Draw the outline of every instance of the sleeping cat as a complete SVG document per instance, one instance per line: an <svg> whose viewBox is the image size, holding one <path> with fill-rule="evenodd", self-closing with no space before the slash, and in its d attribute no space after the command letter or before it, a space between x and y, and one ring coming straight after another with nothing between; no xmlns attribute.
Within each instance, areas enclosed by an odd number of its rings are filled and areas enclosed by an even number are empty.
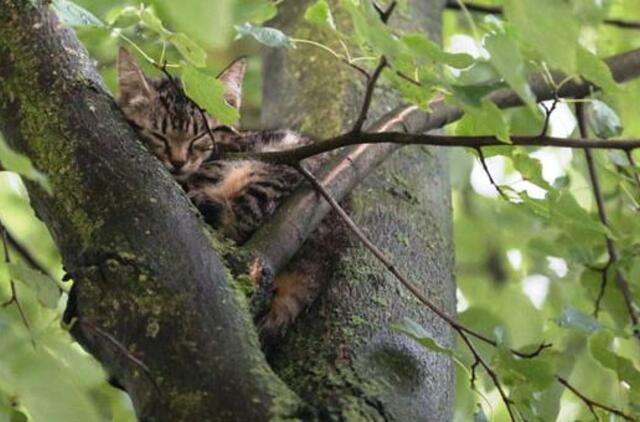
<svg viewBox="0 0 640 422"><path fill-rule="evenodd" d="M306 138L288 130L241 132L235 127L223 125L210 115L201 113L185 95L178 79L166 77L160 80L153 80L145 76L137 61L122 47L119 52L118 69L120 92L120 105L127 119L134 125L152 153L158 158L184 188L187 194L204 216L206 222L216 228L239 245L245 242L255 230L271 216L283 198L299 185L302 178L296 170L286 165L278 165L252 160L228 161L217 159L219 150L248 151L274 151L292 148L310 142ZM313 274L303 280L296 270L277 275L274 284L275 295L270 309L260 322L259 327L263 335L272 336L282 331L315 296ZM241 104L242 83L246 66L243 59L231 63L218 77L225 87L225 100L230 106L239 108Z"/></svg>

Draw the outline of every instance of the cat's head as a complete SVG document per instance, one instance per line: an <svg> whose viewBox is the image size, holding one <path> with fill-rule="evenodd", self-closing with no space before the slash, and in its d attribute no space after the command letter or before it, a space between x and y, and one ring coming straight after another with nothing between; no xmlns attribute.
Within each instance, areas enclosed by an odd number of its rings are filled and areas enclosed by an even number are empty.
<svg viewBox="0 0 640 422"><path fill-rule="evenodd" d="M210 135L201 112L185 95L178 78L170 79L153 80L145 76L136 59L121 47L118 60L118 75L120 91L120 105L127 118L138 128L139 133L150 149L172 173L178 179L183 178L196 171L213 152L215 143L224 141L231 133L235 132L235 128L223 125L210 116L206 115L209 127L213 134L214 140ZM240 108L242 86L246 65L245 60L239 59L228 66L218 77L225 87L225 99L229 105L236 108Z"/></svg>

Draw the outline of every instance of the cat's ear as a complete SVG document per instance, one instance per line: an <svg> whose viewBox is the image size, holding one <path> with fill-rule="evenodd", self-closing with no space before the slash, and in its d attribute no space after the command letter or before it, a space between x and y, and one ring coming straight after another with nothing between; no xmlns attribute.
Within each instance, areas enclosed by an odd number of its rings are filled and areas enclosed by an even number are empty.
<svg viewBox="0 0 640 422"><path fill-rule="evenodd" d="M117 69L118 67L118 76L120 92L120 100L123 105L135 106L148 104L156 95L155 89L150 82L145 76L136 59L122 46L119 51Z"/></svg>
<svg viewBox="0 0 640 422"><path fill-rule="evenodd" d="M247 63L245 58L238 58L219 74L218 79L223 82L225 89L224 97L228 104L233 107L239 109L241 104L242 88L243 81L246 70Z"/></svg>

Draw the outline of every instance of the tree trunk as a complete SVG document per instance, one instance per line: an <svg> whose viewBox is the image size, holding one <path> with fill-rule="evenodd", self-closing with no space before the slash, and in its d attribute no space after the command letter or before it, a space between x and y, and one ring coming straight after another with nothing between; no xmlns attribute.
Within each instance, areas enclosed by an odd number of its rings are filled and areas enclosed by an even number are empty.
<svg viewBox="0 0 640 422"><path fill-rule="evenodd" d="M61 252L66 270L75 280L66 315L73 318L73 334L129 392L140 420L265 420L297 416L302 402L275 376L264 360L241 292L232 284L215 248L216 243L176 183L138 141L72 31L62 26L46 3L23 0L0 0L0 129L11 145L29 156L37 168L49 175L54 195L49 195L33 183L26 184L37 215L47 224Z"/></svg>
<svg viewBox="0 0 640 422"><path fill-rule="evenodd" d="M392 331L390 325L408 317L422 324L443 345L451 346L454 340L450 329L405 292L366 249L352 241L350 246L340 251L329 286L322 293L319 300L300 318L277 349L272 359L274 369L300 396L314 407L324 409L326 418L362 418L370 420L450 420L452 416L454 372L449 358L424 351L411 340ZM441 308L455 315L455 294L448 167L444 151L410 146L399 151L359 187L350 198L350 215L363 227L374 243L393 256L398 268L420 286ZM348 130L357 117L364 88L359 74L315 47L299 47L296 51L268 50L263 67L264 91L263 119L266 127L292 127L322 139ZM391 25L416 31L427 31L434 40L439 38L442 1L415 0L410 2L411 18L395 13L391 20ZM292 36L317 40L333 47L336 38L304 22L303 13L309 2L287 1L281 6L276 25ZM369 122L398 105L398 100L383 86L376 94ZM336 2L332 2L338 26L346 31L348 20Z"/></svg>

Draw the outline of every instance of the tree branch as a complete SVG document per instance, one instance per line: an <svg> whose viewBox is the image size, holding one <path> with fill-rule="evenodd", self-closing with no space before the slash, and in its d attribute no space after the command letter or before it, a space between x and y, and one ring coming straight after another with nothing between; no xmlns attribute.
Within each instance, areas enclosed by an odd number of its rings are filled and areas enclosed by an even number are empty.
<svg viewBox="0 0 640 422"><path fill-rule="evenodd" d="M604 201L597 170L591 149L587 147L584 150L594 197L596 201L599 219L605 227L609 227L609 221ZM638 326L639 320L634 308L631 292L627 281L622 272L616 268L616 280L618 288L623 296L631 324L634 335L640 340L640 329ZM603 277L599 295L595 305L594 314L597 315L600 307L600 301L604 297L608 276L608 269L617 263L619 259L617 248L613 240L607 235L604 236L609 257L603 273ZM576 112L580 136L585 139L588 135L587 120L583 103L579 102L576 105Z"/></svg>
<svg viewBox="0 0 640 422"><path fill-rule="evenodd" d="M463 2L464 7L469 11L472 12L487 14L494 14L499 15L503 13L503 9L498 6L492 6L479 4L471 2ZM624 29L640 29L640 22L636 21L631 21L614 18L608 18L603 20L604 24ZM448 0L445 6L447 9L456 10L463 10L458 0Z"/></svg>
<svg viewBox="0 0 640 422"><path fill-rule="evenodd" d="M332 148L325 149L323 142L304 150L305 154L300 153L301 149L287 151L288 157L281 157L283 163L295 164L306 156L333 149L341 144L352 145L360 143L355 138L366 136L369 143L377 141L379 145L359 145L346 149L319 171L316 176L320 182L335 199L339 201L373 170L402 145L402 138L406 144L415 141L414 134L440 128L463 117L463 110L447 104L441 99L431 102L430 113L425 113L416 106L402 106L384 116L368 128L368 132L357 135L345 134L334 138ZM319 199L312 188L302 186L283 204L267 224L261 227L258 231L242 248L244 256L248 256L275 272L279 271L301 246L311 232L331 209L329 205ZM566 97L570 98L587 95L594 89L593 85L585 81L569 80L562 84L567 75L552 72L553 79L560 88L556 91L540 73L529 77L530 86L538 101ZM614 78L617 82L624 82L640 76L640 48L607 58L606 61ZM513 90L501 90L492 95L491 99L501 108L515 107L524 104ZM474 138L465 138L466 146L473 147L503 144L498 142L492 137L484 137L479 142ZM447 146L452 138L429 135L420 136L430 136L428 143ZM544 145L543 141L533 144L540 138L530 139L514 137L514 143L520 139L535 145ZM606 146L596 139L591 147ZM639 147L637 142L624 146L628 149ZM567 146L571 146L571 141L560 140ZM388 132L402 129L409 133ZM606 147L611 147L613 141L607 141ZM575 146L585 147L583 141Z"/></svg>
<svg viewBox="0 0 640 422"><path fill-rule="evenodd" d="M589 409L596 419L598 420L597 414L595 412L595 408L598 408L621 417L626 420L631 421L635 421L636 419L626 414L621 411L606 405L600 403L593 400L589 398L583 394L569 383L564 377L556 376L557 381L564 386L581 400Z"/></svg>
<svg viewBox="0 0 640 422"><path fill-rule="evenodd" d="M348 133L326 140L288 150L257 153L234 153L225 155L225 159L242 159L251 158L275 163L290 164L320 154L349 146L368 144L426 145L448 147L464 147L476 149L492 146L502 146L506 147L519 146L541 147L543 146L573 148L607 149L629 151L640 148L640 139L605 140L601 139L589 139L561 138L546 136L511 136L511 143L506 143L493 136L458 136L423 134L411 134L398 132L367 133Z"/></svg>

